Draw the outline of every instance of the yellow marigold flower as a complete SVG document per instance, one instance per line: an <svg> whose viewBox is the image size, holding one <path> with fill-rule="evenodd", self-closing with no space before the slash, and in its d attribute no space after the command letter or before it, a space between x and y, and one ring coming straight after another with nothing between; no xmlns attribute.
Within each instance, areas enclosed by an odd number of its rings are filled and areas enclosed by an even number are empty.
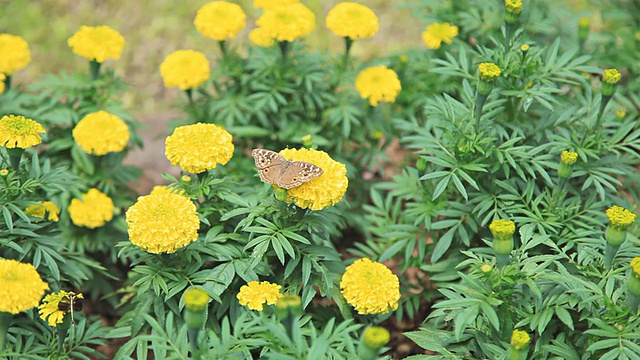
<svg viewBox="0 0 640 360"><path fill-rule="evenodd" d="M501 70L495 63L487 62L479 64L478 68L480 75L480 80L487 82L491 82L500 76Z"/></svg>
<svg viewBox="0 0 640 360"><path fill-rule="evenodd" d="M577 160L578 156L578 152L566 151L566 150L561 153L561 162L566 163L564 164L570 165L574 164Z"/></svg>
<svg viewBox="0 0 640 360"><path fill-rule="evenodd" d="M22 263L16 260L0 258L0 312L5 312L13 314L28 310L38 305L45 291L49 289L49 285L43 281L34 266L28 263Z"/></svg>
<svg viewBox="0 0 640 360"><path fill-rule="evenodd" d="M616 84L620 81L622 76L620 72L616 69L614 68L610 68L612 69L608 69L604 70L603 75L603 81L609 84Z"/></svg>
<svg viewBox="0 0 640 360"><path fill-rule="evenodd" d="M529 342L530 340L530 336L527 332L519 330L514 330L512 334L511 341L511 345L517 350L521 350L525 348Z"/></svg>
<svg viewBox="0 0 640 360"><path fill-rule="evenodd" d="M526 53L530 49L530 45L528 44L523 44L523 46L522 44L520 48L521 50L521 51Z"/></svg>
<svg viewBox="0 0 640 360"><path fill-rule="evenodd" d="M640 277L640 255L639 257L635 257L631 260L630 265L633 273L635 277Z"/></svg>
<svg viewBox="0 0 640 360"><path fill-rule="evenodd" d="M457 36L459 32L459 28L449 23L435 23L427 26L425 31L422 33L422 37L423 41L428 48L433 49L439 49L443 41L448 44L452 44L453 38Z"/></svg>
<svg viewBox="0 0 640 360"><path fill-rule="evenodd" d="M93 229L102 226L107 222L111 221L113 217L114 207L112 199L97 189L93 188L83 195L81 200L76 198L72 199L71 203L68 208L69 213L72 221L76 226L85 227Z"/></svg>
<svg viewBox="0 0 640 360"><path fill-rule="evenodd" d="M254 0L253 3L254 8L258 8L257 9L261 8L265 10L271 9L271 8L285 5L289 5L296 4L300 2L299 0Z"/></svg>
<svg viewBox="0 0 640 360"><path fill-rule="evenodd" d="M313 149L304 149L285 149L279 152L286 158L293 161L303 161L311 163L321 168L324 171L322 175L299 186L289 189L287 192L286 202L290 203L293 202L300 208L308 208L312 210L320 210L335 204L343 198L348 186L348 179L346 175L346 166L343 164L334 160L325 152Z"/></svg>
<svg viewBox="0 0 640 360"><path fill-rule="evenodd" d="M489 227L494 237L500 238L511 237L515 232L515 224L513 221L502 219L497 219L492 222Z"/></svg>
<svg viewBox="0 0 640 360"><path fill-rule="evenodd" d="M218 41L222 41L230 39L234 37L245 27L246 15L239 5L225 1L212 1L205 4L198 10L194 21L194 25L201 34L206 37Z"/></svg>
<svg viewBox="0 0 640 360"><path fill-rule="evenodd" d="M376 34L379 28L378 18L374 12L366 6L353 2L341 2L334 6L327 15L326 20L326 27L337 36L348 37L353 40L372 37Z"/></svg>
<svg viewBox="0 0 640 360"><path fill-rule="evenodd" d="M188 310L193 311L201 311L205 309L210 299L209 295L204 291L200 289L196 288L191 288L186 290L184 294L184 298L185 306Z"/></svg>
<svg viewBox="0 0 640 360"><path fill-rule="evenodd" d="M297 39L305 36L312 32L315 28L315 15L311 10L301 3L295 3L295 4L279 6L266 9L264 13L257 19L256 24L264 30L272 38L278 41L287 41L291 42Z"/></svg>
<svg viewBox="0 0 640 360"><path fill-rule="evenodd" d="M250 31L248 36L251 43L256 46L265 48L273 46L275 42L274 38L266 31L262 28L258 27Z"/></svg>
<svg viewBox="0 0 640 360"><path fill-rule="evenodd" d="M75 142L87 153L99 156L105 155L111 152L120 152L125 148L130 137L130 133L127 124L119 117L102 110L87 115L77 123L72 132Z"/></svg>
<svg viewBox="0 0 640 360"><path fill-rule="evenodd" d="M165 154L173 166L178 166L184 170L196 174L216 168L218 164L224 165L233 157L234 147L232 140L232 136L223 128L214 124L201 123L197 123L192 125L181 126L175 129L172 135L168 136L165 141L166 150Z"/></svg>
<svg viewBox="0 0 640 360"><path fill-rule="evenodd" d="M210 64L203 53L193 50L178 50L167 56L160 66L160 71L165 87L178 87L182 90L198 87L210 78Z"/></svg>
<svg viewBox="0 0 640 360"><path fill-rule="evenodd" d="M67 299L71 296L73 296L77 299L84 299L83 295L82 293L76 294L73 292L68 292L64 290L61 290L56 293L51 293L46 296L45 297L39 307L39 312L41 320L47 321L49 325L54 327L63 322L65 314L69 312L71 308L67 310L60 310L59 305L63 299Z"/></svg>
<svg viewBox="0 0 640 360"><path fill-rule="evenodd" d="M622 207L618 206L613 206L606 210L606 215L610 221L610 225L616 228L621 229L627 229L635 220L637 215Z"/></svg>
<svg viewBox="0 0 640 360"><path fill-rule="evenodd" d="M390 269L383 264L377 262L373 262L367 258L362 258L347 267L341 279L340 286L343 295L348 303L354 307L359 314L384 314L396 309L400 298L399 283L398 277L392 273Z"/></svg>
<svg viewBox="0 0 640 360"><path fill-rule="evenodd" d="M0 35L0 73L8 75L12 75L15 71L23 69L30 63L31 59L29 45L22 37L4 33Z"/></svg>
<svg viewBox="0 0 640 360"><path fill-rule="evenodd" d="M378 349L387 344L390 340L390 334L388 330L380 326L371 326L366 328L362 335L364 343L370 347L376 349Z"/></svg>
<svg viewBox="0 0 640 360"><path fill-rule="evenodd" d="M6 87L5 83L6 77L6 75L0 72L0 94L4 93Z"/></svg>
<svg viewBox="0 0 640 360"><path fill-rule="evenodd" d="M402 89L400 81L395 71L383 65L365 68L357 76L355 82L355 86L360 95L364 99L369 99L370 106L377 106L380 101L390 102L394 102L397 96Z"/></svg>
<svg viewBox="0 0 640 360"><path fill-rule="evenodd" d="M42 138L40 134L44 134L46 132L43 126L37 122L33 120L20 115L5 115L0 120L0 146L4 146L8 148L20 148L25 149L39 144L42 142Z"/></svg>
<svg viewBox="0 0 640 360"><path fill-rule="evenodd" d="M128 228L129 239L133 244L150 253L172 253L188 245L197 239L200 222L195 204L189 198L176 193L156 193L139 197L134 205L127 210L125 217Z"/></svg>
<svg viewBox="0 0 640 360"><path fill-rule="evenodd" d="M270 283L266 281L261 282L255 281L250 281L247 285L243 285L237 295L240 304L248 306L249 309L254 310L263 311L265 302L269 305L274 305L283 294L280 293L281 286L279 285Z"/></svg>
<svg viewBox="0 0 640 360"><path fill-rule="evenodd" d="M507 12L510 13L515 14L519 14L521 13L523 9L523 5L522 0L505 0L505 7Z"/></svg>
<svg viewBox="0 0 640 360"><path fill-rule="evenodd" d="M101 63L108 59L119 59L123 51L126 42L123 36L116 30L108 26L98 26L92 27L83 25L76 33L67 40L67 44L71 47L74 53L91 61L95 60L96 62Z"/></svg>
<svg viewBox="0 0 640 360"><path fill-rule="evenodd" d="M41 201L39 205L31 205L26 208L25 211L26 214L36 217L57 222L59 221L59 216L60 210L54 202L48 201Z"/></svg>

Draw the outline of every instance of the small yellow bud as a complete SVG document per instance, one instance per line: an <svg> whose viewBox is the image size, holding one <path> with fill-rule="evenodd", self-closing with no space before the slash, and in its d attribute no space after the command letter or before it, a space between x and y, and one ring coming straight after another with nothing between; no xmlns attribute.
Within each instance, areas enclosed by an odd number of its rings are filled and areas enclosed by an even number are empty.
<svg viewBox="0 0 640 360"><path fill-rule="evenodd" d="M523 350L528 344L530 340L530 336L527 332L519 330L514 330L512 334L511 341L511 345L517 350Z"/></svg>

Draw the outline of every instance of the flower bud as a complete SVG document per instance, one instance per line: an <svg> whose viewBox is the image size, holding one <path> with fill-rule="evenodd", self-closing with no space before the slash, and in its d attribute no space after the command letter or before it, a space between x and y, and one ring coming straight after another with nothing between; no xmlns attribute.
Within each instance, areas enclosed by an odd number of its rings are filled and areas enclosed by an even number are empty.
<svg viewBox="0 0 640 360"><path fill-rule="evenodd" d="M608 69L604 70L602 78L602 96L612 96L615 92L617 84L621 79L621 74L617 69L611 68L613 69Z"/></svg>
<svg viewBox="0 0 640 360"><path fill-rule="evenodd" d="M185 291L184 297L186 312L185 310L184 318L185 322L190 329L198 329L202 328L206 320L207 315L206 313L207 305L210 299L207 293L200 289L192 288Z"/></svg>
<svg viewBox="0 0 640 360"><path fill-rule="evenodd" d="M583 17L578 20L578 37L581 42L585 41L589 33L590 27L590 18L586 17Z"/></svg>
<svg viewBox="0 0 640 360"><path fill-rule="evenodd" d="M513 24L517 23L519 19L523 9L523 5L522 0L505 0L505 22L508 24Z"/></svg>
<svg viewBox="0 0 640 360"><path fill-rule="evenodd" d="M301 141L302 139L302 143L305 148L309 148L313 145L312 136L309 134L306 135L302 136Z"/></svg>
<svg viewBox="0 0 640 360"><path fill-rule="evenodd" d="M528 345L531 339L529 334L527 332L519 330L514 330L512 334L510 345L507 351L506 359L513 360L523 360L527 358L528 349Z"/></svg>
<svg viewBox="0 0 640 360"><path fill-rule="evenodd" d="M569 178L572 172L573 164L577 161L578 155L576 152L566 151L566 150L561 153L560 160L560 164L558 170L558 175L563 178Z"/></svg>
<svg viewBox="0 0 640 360"><path fill-rule="evenodd" d="M377 359L379 350L381 348L388 343L390 339L390 335L389 331L382 327L378 326L373 326L366 328L362 335L359 351L360 359L365 360L370 360Z"/></svg>
<svg viewBox="0 0 640 360"><path fill-rule="evenodd" d="M284 319L288 316L300 316L302 313L302 306L301 299L299 296L292 294L285 294L279 298L275 305L275 312L276 316L280 319Z"/></svg>

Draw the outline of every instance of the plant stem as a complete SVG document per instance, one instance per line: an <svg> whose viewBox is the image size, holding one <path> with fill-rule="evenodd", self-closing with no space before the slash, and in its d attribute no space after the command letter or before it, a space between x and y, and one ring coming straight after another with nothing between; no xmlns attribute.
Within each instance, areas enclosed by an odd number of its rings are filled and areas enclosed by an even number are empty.
<svg viewBox="0 0 640 360"><path fill-rule="evenodd" d="M90 68L90 77L92 81L97 79L99 76L100 69L101 63L100 63L95 60L91 60L89 64Z"/></svg>

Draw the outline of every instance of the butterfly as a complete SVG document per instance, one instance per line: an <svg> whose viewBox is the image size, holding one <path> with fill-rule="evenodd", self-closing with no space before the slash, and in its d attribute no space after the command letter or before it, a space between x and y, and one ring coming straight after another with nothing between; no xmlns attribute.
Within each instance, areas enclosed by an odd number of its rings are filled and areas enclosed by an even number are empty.
<svg viewBox="0 0 640 360"><path fill-rule="evenodd" d="M74 315L74 311L81 311L83 307L82 300L83 302L83 294L77 294L73 292L69 292L61 298L58 304L58 310L65 312L70 311L72 325L75 325Z"/></svg>
<svg viewBox="0 0 640 360"><path fill-rule="evenodd" d="M302 161L290 161L280 154L271 150L263 149L253 149L252 156L258 169L260 179L264 182L269 184L276 185L281 188L290 189L298 186L322 175L324 171L319 167L310 163Z"/></svg>

